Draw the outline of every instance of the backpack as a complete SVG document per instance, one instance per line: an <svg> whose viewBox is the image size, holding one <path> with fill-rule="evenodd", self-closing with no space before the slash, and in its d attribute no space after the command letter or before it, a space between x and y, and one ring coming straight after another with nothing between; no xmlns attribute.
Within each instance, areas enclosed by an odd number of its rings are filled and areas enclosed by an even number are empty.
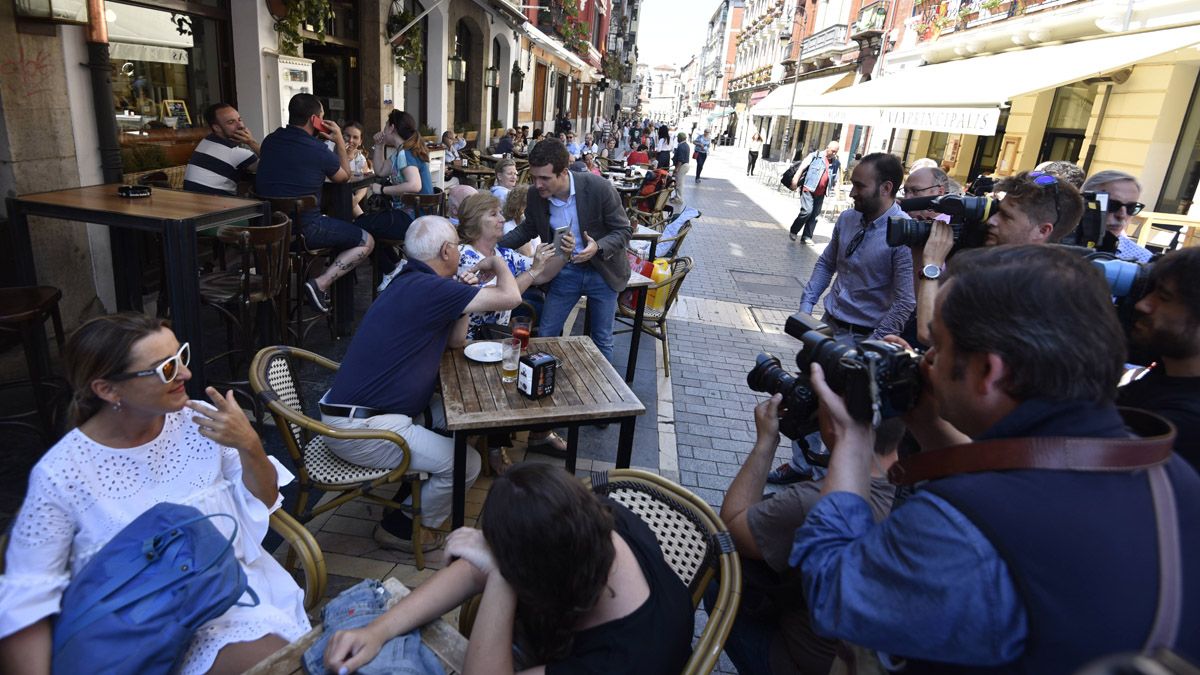
<svg viewBox="0 0 1200 675"><path fill-rule="evenodd" d="M663 168L659 168L652 171L648 171L643 179L642 186L638 193L638 197L647 197L667 187L670 175L669 171ZM648 199L640 199L637 208L644 211L648 211L654 208L654 201L647 198Z"/></svg>
<svg viewBox="0 0 1200 675"><path fill-rule="evenodd" d="M246 592L257 606L258 600L233 552L233 542L237 532L237 522L228 514L204 515L194 507L161 502L140 515L109 541L71 581L62 598L62 611L54 624L52 670L55 675L74 673L168 673L173 671L201 625L224 614ZM227 539L209 520L219 516L234 520L234 531Z"/></svg>
<svg viewBox="0 0 1200 675"><path fill-rule="evenodd" d="M803 165L803 169L797 182L797 186L802 186L806 178L808 169L813 158L810 154L803 159L792 164L782 175L780 179L782 185L790 190L796 190L792 186L796 171Z"/></svg>

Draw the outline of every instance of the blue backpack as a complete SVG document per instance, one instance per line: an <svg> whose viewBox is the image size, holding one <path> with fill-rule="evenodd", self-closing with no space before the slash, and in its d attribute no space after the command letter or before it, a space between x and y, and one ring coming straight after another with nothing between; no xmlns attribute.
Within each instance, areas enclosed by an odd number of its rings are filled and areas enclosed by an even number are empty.
<svg viewBox="0 0 1200 675"><path fill-rule="evenodd" d="M71 581L62 598L62 610L54 625L52 670L55 675L75 673L171 673L200 626L226 612L245 592L250 594L253 606L259 603L232 548L237 531L236 520L226 514L206 516L193 507L161 502L135 519L102 548ZM227 539L208 519L219 516L234 520L234 532Z"/></svg>

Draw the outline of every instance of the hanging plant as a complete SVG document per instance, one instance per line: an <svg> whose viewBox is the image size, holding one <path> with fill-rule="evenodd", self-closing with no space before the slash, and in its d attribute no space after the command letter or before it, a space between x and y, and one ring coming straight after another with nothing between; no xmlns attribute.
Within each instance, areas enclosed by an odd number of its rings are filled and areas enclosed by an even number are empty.
<svg viewBox="0 0 1200 675"><path fill-rule="evenodd" d="M280 36L280 50L284 55L299 56L303 37L300 31L309 25L320 42L324 43L326 23L334 18L334 13L329 0L288 0L286 4L286 14L276 19L273 27Z"/></svg>
<svg viewBox="0 0 1200 675"><path fill-rule="evenodd" d="M422 26L418 23L411 28L400 37L397 43L392 45L392 52L395 63L407 73L419 73L424 67ZM389 38L411 23L417 16L407 11L400 11L390 15L387 21L384 33L385 39Z"/></svg>
<svg viewBox="0 0 1200 675"><path fill-rule="evenodd" d="M606 52L602 59L602 72L609 80L620 81L623 68L624 65L619 57L613 52Z"/></svg>

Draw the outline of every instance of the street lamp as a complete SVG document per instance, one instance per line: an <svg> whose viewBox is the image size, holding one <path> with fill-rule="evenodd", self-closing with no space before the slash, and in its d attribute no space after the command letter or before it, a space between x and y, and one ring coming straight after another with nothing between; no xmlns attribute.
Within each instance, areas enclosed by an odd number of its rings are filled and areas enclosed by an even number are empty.
<svg viewBox="0 0 1200 675"><path fill-rule="evenodd" d="M499 70L495 65L486 69L485 72L484 83L486 87L493 88L498 88L500 75Z"/></svg>
<svg viewBox="0 0 1200 675"><path fill-rule="evenodd" d="M448 59L447 66L447 79L458 82L465 81L466 60L457 54Z"/></svg>

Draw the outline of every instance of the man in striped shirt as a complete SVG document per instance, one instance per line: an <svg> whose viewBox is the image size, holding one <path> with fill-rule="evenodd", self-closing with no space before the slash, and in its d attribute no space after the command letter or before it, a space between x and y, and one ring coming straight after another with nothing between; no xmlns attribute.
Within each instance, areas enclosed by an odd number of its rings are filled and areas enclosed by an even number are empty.
<svg viewBox="0 0 1200 675"><path fill-rule="evenodd" d="M255 167L259 159L260 147L244 124L238 111L231 105L221 102L209 106L204 113L205 120L210 126L211 133L200 142L193 152L185 173L183 186L185 190L201 193L232 196L236 194L238 181L246 177L250 169Z"/></svg>

